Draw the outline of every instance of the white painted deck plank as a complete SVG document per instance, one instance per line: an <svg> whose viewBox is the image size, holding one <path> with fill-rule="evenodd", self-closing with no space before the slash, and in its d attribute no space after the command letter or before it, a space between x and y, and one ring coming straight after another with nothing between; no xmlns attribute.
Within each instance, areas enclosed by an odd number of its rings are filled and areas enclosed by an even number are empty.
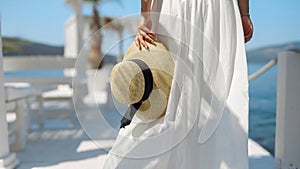
<svg viewBox="0 0 300 169"><path fill-rule="evenodd" d="M48 130L36 131L31 132L28 136L28 143L25 150L17 155L21 163L17 169L69 169L69 168L76 169L93 169L97 168L101 169L105 159L107 152L95 144L85 133L78 123L75 122L73 129ZM249 139L249 161L250 169L274 169L274 158L264 149L256 143ZM97 143L103 146L102 148L109 149L113 144L114 140L97 140Z"/></svg>
<svg viewBox="0 0 300 169"><path fill-rule="evenodd" d="M107 154L107 152L95 144L86 134L79 124L78 120L74 117L72 121L74 124L74 128L56 130L46 129L39 131L33 131L28 136L28 143L25 150L17 155L21 163L17 169L71 169L101 169ZM249 139L249 169L274 169L274 158L263 148L255 142ZM89 131L89 134L96 134L100 135L99 130L99 122L96 117L100 113L96 111L94 106L83 110L82 114L85 119L80 120L88 120L88 128L93 128L98 131ZM104 140L96 140L97 144L102 146L102 148L108 149L112 147L114 140L110 140L114 137L105 137L106 134L110 135L112 133L102 133L103 136L98 138L107 138ZM110 121L117 123L120 123L114 119ZM93 100L93 97L86 100L86 101ZM112 124L118 127L119 124Z"/></svg>
<svg viewBox="0 0 300 169"><path fill-rule="evenodd" d="M19 167L16 169L27 169L31 168L38 169L83 169L81 168L89 169L102 168L107 152L101 149L93 142L86 136L82 130L66 130L58 133L55 131L51 131L35 132L31 133L29 137L31 141L24 152L17 154L21 162ZM249 156L250 169L274 169L274 158L265 150L256 143L249 139L249 150L250 158ZM102 145L106 144L107 147L112 146L113 140L108 141L103 141Z"/></svg>

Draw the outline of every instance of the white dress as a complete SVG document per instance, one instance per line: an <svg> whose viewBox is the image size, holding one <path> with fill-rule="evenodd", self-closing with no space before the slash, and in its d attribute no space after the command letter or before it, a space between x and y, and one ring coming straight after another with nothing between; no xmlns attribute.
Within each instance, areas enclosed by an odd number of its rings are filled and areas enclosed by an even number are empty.
<svg viewBox="0 0 300 169"><path fill-rule="evenodd" d="M156 168L161 169L248 169L247 141L248 135L248 91L247 68L243 32L237 2L233 0L153 0L152 11L157 13L152 14L153 25L152 30L156 32L159 38L167 47L174 59L175 65L174 78L167 110L165 117L148 124L140 124L132 123L124 129L121 129L113 146L106 158L104 169L111 169L115 168L126 169Z"/></svg>

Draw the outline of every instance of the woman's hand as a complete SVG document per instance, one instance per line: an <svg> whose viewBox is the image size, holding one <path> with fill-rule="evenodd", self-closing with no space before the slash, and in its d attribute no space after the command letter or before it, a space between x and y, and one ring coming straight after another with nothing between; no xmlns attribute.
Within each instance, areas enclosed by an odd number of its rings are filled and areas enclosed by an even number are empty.
<svg viewBox="0 0 300 169"><path fill-rule="evenodd" d="M252 37L253 33L253 25L249 16L242 16L242 23L244 34L244 38L246 44Z"/></svg>
<svg viewBox="0 0 300 169"><path fill-rule="evenodd" d="M149 49L149 47L146 42L148 42L152 44L154 44L156 37L155 33L151 31L152 23L150 16L144 16L142 15L140 19L140 21L139 25L137 29L137 33L135 39L135 43L137 47L141 50L142 48L142 46L147 49Z"/></svg>

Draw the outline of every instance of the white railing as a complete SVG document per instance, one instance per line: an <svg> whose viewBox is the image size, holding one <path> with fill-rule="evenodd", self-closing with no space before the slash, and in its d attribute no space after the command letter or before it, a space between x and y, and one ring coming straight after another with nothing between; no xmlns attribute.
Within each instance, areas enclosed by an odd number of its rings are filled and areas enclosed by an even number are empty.
<svg viewBox="0 0 300 169"><path fill-rule="evenodd" d="M62 70L67 69L71 69L75 68L76 58L67 58L60 56L24 56L20 57L16 56L10 56L8 57L4 57L3 60L4 65L3 66L5 72L8 71L12 72L16 71L45 70L56 70L60 69ZM32 76L28 77L28 76L24 77L20 76L7 76L9 77L5 77L5 82L24 82L31 83L38 86L44 86L64 84L72 85L72 76L62 76L40 77Z"/></svg>
<svg viewBox="0 0 300 169"><path fill-rule="evenodd" d="M248 75L248 80L252 80L258 77L263 74L275 65L277 64L277 58L274 58L257 71L249 76Z"/></svg>
<svg viewBox="0 0 300 169"><path fill-rule="evenodd" d="M83 97L88 93L80 93L81 89L86 88L86 68L85 63L86 57L80 57L79 59L73 58L68 58L60 56L31 56L13 57L11 56L3 58L4 66L4 71L8 71L41 70L72 70L70 71L65 71L63 76L51 76L47 77L35 76L26 77L22 76L7 76L4 78L5 82L23 82L30 83L36 86L46 87L51 86L57 86L63 84L68 85L74 89L79 89L77 90L72 90L76 92L72 94ZM77 60L80 64L76 65Z"/></svg>
<svg viewBox="0 0 300 169"><path fill-rule="evenodd" d="M11 56L3 58L3 66L4 71L9 72L36 71L36 72L46 70L68 70L74 70L72 71L64 71L64 75L60 74L56 76L38 76L31 74L28 76L17 75L11 76L4 76L3 80L5 84L5 98L4 98L6 106L7 117L16 117L12 120L8 122L9 130L9 138L15 138L13 142L10 142L11 150L20 151L24 149L26 144L26 134L30 118L24 118L29 116L31 111L26 108L30 108L31 100L39 103L38 118L37 124L38 122L39 127L43 127L46 116L46 110L43 103L48 100L63 100L69 102L69 109L74 110L73 96L77 94L83 97L85 94L82 89L87 88L86 80L86 76L82 75L87 70L78 70L83 68L81 64L76 66L77 58L66 58L62 56ZM71 89L62 91L58 89L46 92L42 88L57 87L60 85L69 85ZM31 86L24 88L18 84L29 84ZM81 100L76 100L76 105L82 104ZM11 126L17 126L15 127L9 127ZM74 98L79 98L78 96Z"/></svg>

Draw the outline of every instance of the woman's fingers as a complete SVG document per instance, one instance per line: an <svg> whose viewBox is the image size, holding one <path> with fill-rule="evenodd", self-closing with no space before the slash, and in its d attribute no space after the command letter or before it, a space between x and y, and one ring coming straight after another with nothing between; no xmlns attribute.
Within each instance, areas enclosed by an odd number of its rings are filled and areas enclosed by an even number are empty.
<svg viewBox="0 0 300 169"><path fill-rule="evenodd" d="M152 44L154 44L154 40L147 34L145 32L141 31L140 35L142 35L143 39L148 42Z"/></svg>
<svg viewBox="0 0 300 169"><path fill-rule="evenodd" d="M246 42L247 42L252 38L253 32L253 28L251 24L250 22L250 24L246 30L245 31L244 37L245 41Z"/></svg>
<svg viewBox="0 0 300 169"><path fill-rule="evenodd" d="M252 31L250 31L245 37L245 42L248 42L252 37Z"/></svg>
<svg viewBox="0 0 300 169"><path fill-rule="evenodd" d="M151 27L152 23L150 18L146 18L146 21L144 17L141 17L140 24L137 29L137 34L135 39L135 43L137 47L141 50L142 48L143 47L147 49L149 49L149 45L148 47L147 42L151 44L155 45L156 36L154 32L151 31Z"/></svg>
<svg viewBox="0 0 300 169"><path fill-rule="evenodd" d="M142 46L147 49L149 49L149 47L146 42L150 43L154 45L155 45L155 42L152 38L145 34L138 34L137 36L136 34L135 42L136 46L141 50L141 48Z"/></svg>
<svg viewBox="0 0 300 169"><path fill-rule="evenodd" d="M141 50L141 46L139 40L138 41L138 36L136 36L135 41L135 43L139 50Z"/></svg>
<svg viewBox="0 0 300 169"><path fill-rule="evenodd" d="M156 34L150 30L150 29L145 26L142 26L140 29L148 35L150 35L154 38L156 39Z"/></svg>
<svg viewBox="0 0 300 169"><path fill-rule="evenodd" d="M144 48L148 49L149 48L145 41L143 37L143 35L139 34L138 35L138 39L140 43Z"/></svg>
<svg viewBox="0 0 300 169"><path fill-rule="evenodd" d="M147 49L149 49L149 47L146 42L150 43L154 45L155 45L155 41L156 37L155 33L153 32L149 29L143 25L139 27L138 26L137 34L135 39L135 43L137 47L141 50L141 48L142 46Z"/></svg>

